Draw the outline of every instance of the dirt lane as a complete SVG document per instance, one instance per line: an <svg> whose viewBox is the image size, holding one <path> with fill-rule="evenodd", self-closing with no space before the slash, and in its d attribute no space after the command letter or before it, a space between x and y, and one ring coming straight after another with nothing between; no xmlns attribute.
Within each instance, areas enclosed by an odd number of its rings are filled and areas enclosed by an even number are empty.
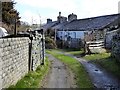
<svg viewBox="0 0 120 90"><path fill-rule="evenodd" d="M93 83L96 88L104 88L106 90L119 90L120 88L120 82L117 78L113 76L108 72L99 66L96 65L88 61L81 58L78 58L72 55L68 54L67 54L64 52L58 52L58 54L64 54L68 56L72 57L79 61L85 68ZM75 87L74 82L73 75L71 74L70 73L66 66L58 60L52 56L50 55L48 55L48 56L52 63L52 65L50 73L47 77L47 79L45 79L47 83L42 86L45 88L71 88Z"/></svg>
<svg viewBox="0 0 120 90"><path fill-rule="evenodd" d="M93 83L96 88L104 88L108 90L115 89L116 90L120 90L120 80L119 80L104 69L101 68L101 67L94 64L88 61L81 58L79 58L69 54L64 53L66 52L61 52L64 54L74 58L80 62L81 64L82 62L82 64L85 68L89 75Z"/></svg>
<svg viewBox="0 0 120 90"><path fill-rule="evenodd" d="M51 55L47 55L49 59L51 62L51 68L49 74L48 74L43 82L42 88L75 88L76 86L74 83L74 78L73 80L74 76L70 70L65 66L67 65L65 65L61 62Z"/></svg>
<svg viewBox="0 0 120 90"><path fill-rule="evenodd" d="M92 80L94 85L96 86L94 87L100 88L104 88L108 89L108 90L113 88L116 89L120 89L120 81L115 77L108 72L101 68L101 67L94 64L90 62L84 60L80 58L77 58L77 60L81 62L84 66L86 69L88 73L91 78L91 80Z"/></svg>

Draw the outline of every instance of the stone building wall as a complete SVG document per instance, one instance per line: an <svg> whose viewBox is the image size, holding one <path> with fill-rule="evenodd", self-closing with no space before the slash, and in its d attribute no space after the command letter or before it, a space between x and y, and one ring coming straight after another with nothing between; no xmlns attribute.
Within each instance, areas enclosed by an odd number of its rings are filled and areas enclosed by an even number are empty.
<svg viewBox="0 0 120 90"><path fill-rule="evenodd" d="M6 88L10 86L11 85L16 84L17 81L27 73L28 73L28 69L29 53L29 41L30 41L28 37L23 37L19 38L8 38L0 39L0 59L1 57L0 62L0 77L1 75L0 79L2 80L0 80L2 84L1 83L1 88Z"/></svg>
<svg viewBox="0 0 120 90"><path fill-rule="evenodd" d="M120 61L120 34L118 34L113 37L112 46L112 57L114 57L119 63Z"/></svg>

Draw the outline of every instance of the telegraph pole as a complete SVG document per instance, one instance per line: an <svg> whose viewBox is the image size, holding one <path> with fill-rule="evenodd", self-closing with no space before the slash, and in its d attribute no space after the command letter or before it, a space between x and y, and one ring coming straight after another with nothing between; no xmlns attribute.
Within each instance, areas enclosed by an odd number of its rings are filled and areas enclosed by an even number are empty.
<svg viewBox="0 0 120 90"><path fill-rule="evenodd" d="M39 13L40 24L39 28L40 26L40 31L41 29L41 17Z"/></svg>

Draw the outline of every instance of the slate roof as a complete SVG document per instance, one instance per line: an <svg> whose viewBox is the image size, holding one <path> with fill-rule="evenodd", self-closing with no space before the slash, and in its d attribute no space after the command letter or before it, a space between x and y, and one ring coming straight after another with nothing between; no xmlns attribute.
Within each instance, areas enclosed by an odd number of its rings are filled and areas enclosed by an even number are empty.
<svg viewBox="0 0 120 90"><path fill-rule="evenodd" d="M52 29L62 30L67 23L68 25L68 22L63 22L65 23L59 23L59 24L52 27Z"/></svg>
<svg viewBox="0 0 120 90"><path fill-rule="evenodd" d="M120 16L120 14L114 14L110 15L106 15L102 16L94 17L89 18L81 19L74 20L70 22L58 23L57 21L51 22L53 23L46 24L43 26L41 27L46 30L49 29L65 30L67 30L78 31L76 30L80 31L81 29L81 31L90 30L95 30L102 29L109 25L115 21L118 20L119 16Z"/></svg>
<svg viewBox="0 0 120 90"><path fill-rule="evenodd" d="M53 21L53 22L43 25L41 28L45 30L50 29L54 26L58 24L58 22L57 21Z"/></svg>
<svg viewBox="0 0 120 90"><path fill-rule="evenodd" d="M116 20L118 20L120 14L115 14L111 15L108 15L95 17L82 19L74 20L67 24L62 27L62 29L67 30L94 30L92 29L96 30L101 29L105 27L110 24Z"/></svg>

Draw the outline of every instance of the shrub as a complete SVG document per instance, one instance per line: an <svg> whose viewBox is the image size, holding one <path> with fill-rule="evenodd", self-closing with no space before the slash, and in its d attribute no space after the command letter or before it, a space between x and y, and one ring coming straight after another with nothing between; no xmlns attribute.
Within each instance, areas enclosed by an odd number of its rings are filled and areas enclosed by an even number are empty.
<svg viewBox="0 0 120 90"><path fill-rule="evenodd" d="M49 37L46 37L45 40L45 45L46 49L56 49L57 47L57 46L54 40Z"/></svg>

